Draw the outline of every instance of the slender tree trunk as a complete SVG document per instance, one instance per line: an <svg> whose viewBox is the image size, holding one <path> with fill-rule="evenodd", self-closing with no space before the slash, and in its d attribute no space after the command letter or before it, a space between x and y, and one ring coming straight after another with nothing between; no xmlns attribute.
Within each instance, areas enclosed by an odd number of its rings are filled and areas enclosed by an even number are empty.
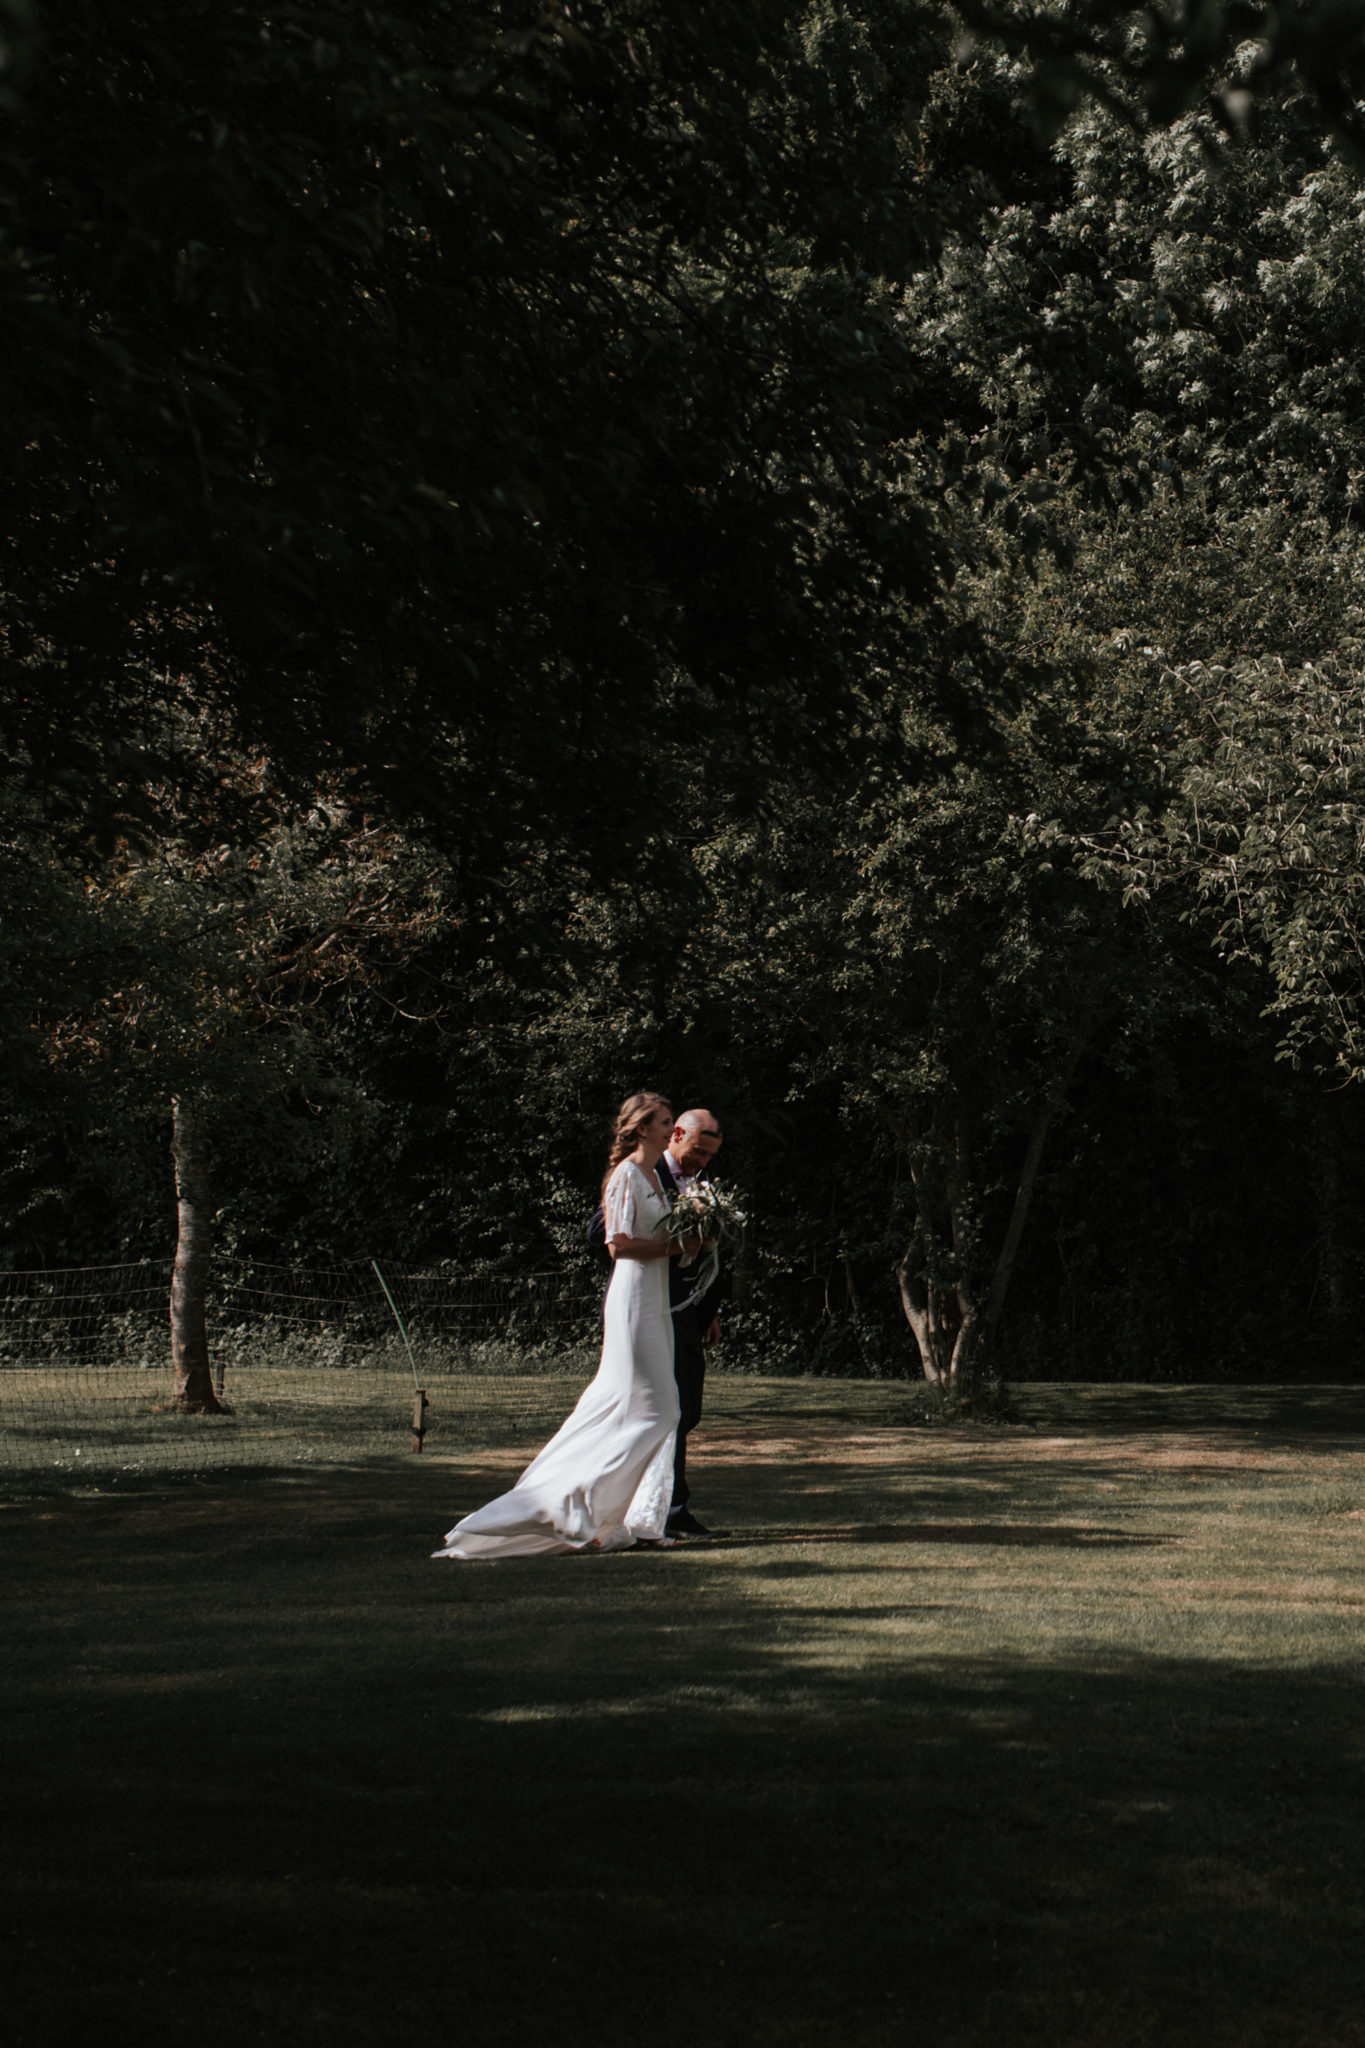
<svg viewBox="0 0 1365 2048"><path fill-rule="evenodd" d="M949 1207L951 1235L957 1274L953 1297L957 1320L948 1363L948 1382L955 1392L967 1386L974 1375L982 1329L979 1303L967 1284L969 1253L965 1220L965 1199L972 1182L973 1138L971 1122L959 1113L953 1128L953 1169L949 1183Z"/></svg>
<svg viewBox="0 0 1365 2048"><path fill-rule="evenodd" d="M206 1304L211 1235L211 1215L206 1159L193 1105L183 1096L173 1099L172 1154L175 1166L178 1213L178 1233L170 1301L171 1343L174 1405L189 1413L219 1413L209 1362L206 1323Z"/></svg>
<svg viewBox="0 0 1365 2048"><path fill-rule="evenodd" d="M930 1284L920 1281L911 1268L913 1243L897 1266L897 1279L903 1311L915 1337L925 1378L938 1393L945 1391L944 1377L939 1358L939 1348L935 1340L937 1323L935 1291Z"/></svg>
<svg viewBox="0 0 1365 2048"><path fill-rule="evenodd" d="M925 1380L941 1395L958 1384L958 1373L970 1363L978 1320L977 1307L963 1276L966 1248L963 1196L971 1177L971 1126L965 1115L954 1113L950 1130L946 1115L936 1119L936 1150L949 1151L951 1162L940 1201L945 1208L948 1234L957 1268L957 1278L949 1287L913 1271L914 1241L898 1265L897 1276L902 1308L915 1336ZM922 1216L931 1215L934 1179L911 1164L911 1171Z"/></svg>
<svg viewBox="0 0 1365 2048"><path fill-rule="evenodd" d="M1006 1233L988 1291L982 1317L981 1334L983 1346L992 1341L1017 1257L1051 1125L1065 1098L1090 1033L1090 1020L1087 1016L1073 1038L1065 1058L1035 1115Z"/></svg>
<svg viewBox="0 0 1365 2048"><path fill-rule="evenodd" d="M895 1271L902 1310L915 1335L922 1371L938 1396L949 1392L966 1297L961 1285L947 1289L929 1275L915 1272L915 1238L911 1240ZM930 1145L940 1158L952 1148L952 1162L942 1191L935 1190L935 1176L911 1159L911 1175L927 1242L935 1223L935 1208L948 1208L948 1232L954 1253L962 1252L962 1220L958 1198L968 1170L968 1127L959 1115L948 1125L948 1112L941 1110L934 1119Z"/></svg>
<svg viewBox="0 0 1365 2048"><path fill-rule="evenodd" d="M966 1383L975 1359L981 1318L976 1301L961 1283L948 1290L918 1276L912 1270L913 1244L897 1266L897 1279L903 1311L915 1337L925 1379L941 1394Z"/></svg>
<svg viewBox="0 0 1365 2048"><path fill-rule="evenodd" d="M1017 1258L1051 1125L1065 1098L1093 1025L1088 1014L1078 1026L1063 1060L1035 1114L1011 1212L984 1303L973 1294L966 1280L967 1252L964 1201L971 1182L971 1128L964 1118L955 1119L951 1136L951 1164L946 1187L947 1218L958 1276L950 1293L912 1271L913 1241L896 1270L902 1308L915 1336L925 1377L940 1393L965 1389L986 1361ZM923 1177L913 1174L922 1202L927 1198Z"/></svg>

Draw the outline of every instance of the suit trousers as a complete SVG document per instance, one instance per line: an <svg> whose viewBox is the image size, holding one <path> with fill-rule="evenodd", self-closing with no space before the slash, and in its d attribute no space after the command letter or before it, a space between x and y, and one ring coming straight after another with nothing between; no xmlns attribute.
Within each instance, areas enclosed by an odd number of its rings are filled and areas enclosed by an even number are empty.
<svg viewBox="0 0 1365 2048"><path fill-rule="evenodd" d="M702 1325L696 1309L683 1309L673 1316L675 1338L674 1369L680 1400L680 1418L676 1439L671 1512L684 1508L691 1496L686 1474L686 1441L688 1433L701 1418L706 1362Z"/></svg>

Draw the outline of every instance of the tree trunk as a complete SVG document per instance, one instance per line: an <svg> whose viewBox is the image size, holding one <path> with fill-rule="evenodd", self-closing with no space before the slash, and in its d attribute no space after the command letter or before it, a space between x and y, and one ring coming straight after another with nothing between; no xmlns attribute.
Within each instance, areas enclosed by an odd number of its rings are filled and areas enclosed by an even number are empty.
<svg viewBox="0 0 1365 2048"><path fill-rule="evenodd" d="M178 1233L170 1300L173 1405L188 1413L218 1413L221 1407L214 1393L207 1346L206 1304L211 1235L211 1216L206 1162L193 1105L181 1096L173 1099L172 1154L175 1166L178 1213Z"/></svg>
<svg viewBox="0 0 1365 2048"><path fill-rule="evenodd" d="M947 1289L914 1275L911 1266L913 1244L896 1269L902 1309L915 1337L925 1378L940 1394L962 1386L969 1380L976 1355L981 1322L977 1304L961 1283Z"/></svg>
<svg viewBox="0 0 1365 2048"><path fill-rule="evenodd" d="M925 1378L938 1393L945 1391L945 1362L941 1361L937 1333L938 1322L936 1291L930 1283L920 1281L911 1268L912 1244L897 1267L897 1279L903 1311L915 1337Z"/></svg>
<svg viewBox="0 0 1365 2048"><path fill-rule="evenodd" d="M955 1113L951 1128L951 1162L941 1203L946 1206L948 1233L957 1267L957 1276L950 1286L912 1271L913 1240L896 1271L903 1310L915 1336L925 1378L940 1395L957 1386L970 1371L979 1323L978 1309L962 1274L967 1244L962 1208L964 1190L970 1185L972 1131L966 1117ZM911 1172L923 1213L931 1212L932 1179L912 1165ZM946 1150L949 1140L946 1117L936 1133L940 1148Z"/></svg>
<svg viewBox="0 0 1365 2048"><path fill-rule="evenodd" d="M912 1273L913 1241L896 1269L902 1308L915 1336L925 1377L939 1393L965 1390L987 1360L1021 1242L1050 1127L1065 1098L1093 1025L1089 1014L1079 1024L1061 1064L1036 1111L1009 1219L984 1302L975 1297L966 1281L967 1235L964 1223L964 1200L971 1181L971 1129L965 1118L956 1117L951 1134L951 1166L946 1178L946 1211L958 1276L951 1290ZM927 1199L923 1177L911 1169L921 1201ZM946 1150L946 1128L939 1137Z"/></svg>
<svg viewBox="0 0 1365 2048"><path fill-rule="evenodd" d="M1065 1057L1035 1116L1006 1232L987 1295L981 1329L983 1347L992 1341L1016 1259L1051 1125L1066 1096L1091 1031L1088 1015L1078 1028Z"/></svg>

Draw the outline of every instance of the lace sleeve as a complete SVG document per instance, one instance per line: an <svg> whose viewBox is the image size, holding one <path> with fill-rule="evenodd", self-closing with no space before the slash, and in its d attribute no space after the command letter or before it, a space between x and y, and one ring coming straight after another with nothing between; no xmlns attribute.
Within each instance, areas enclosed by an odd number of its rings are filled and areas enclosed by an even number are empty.
<svg viewBox="0 0 1365 2048"><path fill-rule="evenodd" d="M638 1226L635 1177L627 1162L623 1162L615 1171L605 1191L604 1206L605 1237L609 1241L618 1234L633 1237L643 1234Z"/></svg>

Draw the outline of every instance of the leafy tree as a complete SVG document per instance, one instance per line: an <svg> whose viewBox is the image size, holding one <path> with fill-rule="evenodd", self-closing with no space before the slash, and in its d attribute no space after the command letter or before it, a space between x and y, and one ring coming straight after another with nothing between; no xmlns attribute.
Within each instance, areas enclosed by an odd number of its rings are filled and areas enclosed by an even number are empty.
<svg viewBox="0 0 1365 2048"><path fill-rule="evenodd" d="M1048 828L1104 851L1083 873L1107 882L1115 846L1130 860L1129 888L1158 917L1169 958L1188 979L1188 934L1246 968L1223 998L1250 1059L1268 1052L1243 1006L1258 977L1289 1056L1353 1075L1350 740L1365 591L1358 535L1361 452L1353 333L1359 323L1358 172L1303 97L1278 93L1261 100L1254 140L1239 133L1227 107L1205 107L1147 135L1102 110L1079 110L1056 138L1056 181L984 209L977 237L962 235L914 294L922 329L963 387L961 418L994 471L996 574L975 579L979 617L1014 614L1003 639L1091 673L1090 711L1109 732L1118 769L1090 826L1054 815ZM1340 1300L1348 1151L1341 1114L1310 1101L1327 1296ZM1114 496L1108 506L1076 491L1056 427L1079 410L1095 439ZM1038 501L1072 553L1021 599L1025 519ZM1010 77L984 55L976 61L1000 93Z"/></svg>
<svg viewBox="0 0 1365 2048"><path fill-rule="evenodd" d="M8 745L43 798L110 843L196 767L167 742L166 700L189 680L199 706L300 779L345 770L481 866L495 865L508 830L552 804L577 843L612 855L628 822L649 825L635 747L684 736L716 757L715 785L750 805L781 754L818 743L890 652L897 604L941 591L956 568L936 512L962 451L940 431L954 416L899 296L1002 167L991 125L941 119L961 21L927 0L694 7L606 1L535 15L506 0L391 1L357 10L336 0L291 0L274 10L150 0L117 11L79 0L39 11L0 168L0 339L10 376L0 693ZM1054 107L1084 91L1157 119L1205 92L1209 67L1259 37L1249 90L1298 66L1328 118L1350 131L1355 52L1332 9L1205 8L1120 26L1094 4L1062 12L972 8L976 32L1027 57L1014 91ZM615 792L610 834L596 792Z"/></svg>
<svg viewBox="0 0 1365 2048"><path fill-rule="evenodd" d="M152 0L115 14L88 1L49 15L8 152L0 336L13 381L3 582L7 736L37 791L113 838L196 768L167 738L166 704L186 687L229 738L266 748L283 774L348 773L478 865L547 808L606 858L650 811L637 749L673 737L707 749L735 800L750 799L774 757L827 731L899 591L921 593L947 575L915 364L889 285L930 251L934 229L905 114L941 31L934 13L888 0L869 11L595 6L533 18L514 5L221 7Z"/></svg>
<svg viewBox="0 0 1365 2048"><path fill-rule="evenodd" d="M1326 664L1289 668L1282 660L1250 660L1225 669L1198 664L1162 675L1162 684L1189 737L1167 808L1125 820L1096 845L1100 859L1115 863L1133 899L1182 883L1214 910L1213 942L1228 959L1252 959L1268 968L1274 991L1268 1010L1280 1029L1282 1056L1354 1083L1365 1073L1365 923L1361 856L1365 841L1365 692L1356 673Z"/></svg>
<svg viewBox="0 0 1365 2048"><path fill-rule="evenodd" d="M19 779L14 843L57 817L115 853L109 868L14 852L9 872L21 930L58 933L18 1038L63 1053L127 1130L138 1103L229 1103L285 1157L321 1085L396 1103L381 1178L396 1233L481 1263L571 1252L599 1103L645 1077L712 1099L760 1169L794 1288L903 1280L931 1374L967 1373L996 1324L1065 1076L1105 1017L1174 1017L1175 892L1125 905L1095 854L1116 818L1165 817L1209 733L1156 677L1173 662L1323 653L1356 631L1353 171L1319 131L1354 127L1320 10L1213 9L1114 24L1108 9L967 11L977 42L935 7L589 8L531 18L511 6L187 8L149 0L115 17L88 4L47 16L3 161L0 325L16 381L0 598L0 702ZM425 896L420 857L346 842L367 792L452 855ZM339 793L336 827L281 822L319 787ZM405 876L374 930L337 905ZM765 1125L811 1162L806 1180L760 1160ZM326 919L348 968L324 996ZM1247 75L1235 49L1263 28Z"/></svg>
<svg viewBox="0 0 1365 2048"><path fill-rule="evenodd" d="M198 1413L217 1407L207 1344L205 1309L215 1221L215 1171L250 1180L259 1192L272 1176L296 1183L326 1157L334 1170L365 1127L364 1082L337 1057L338 1027L366 985L380 982L434 920L441 902L439 869L414 857L404 843L333 806L275 834L262 850L245 858L226 846L205 852L163 841L154 855L84 876L68 864L49 871L29 903L44 913L39 945L58 962L29 993L24 1020L30 1065L45 1064L74 1091L87 1116L126 1144L139 1128L163 1131L169 1104L179 1217L171 1302L172 1392L176 1404Z"/></svg>

